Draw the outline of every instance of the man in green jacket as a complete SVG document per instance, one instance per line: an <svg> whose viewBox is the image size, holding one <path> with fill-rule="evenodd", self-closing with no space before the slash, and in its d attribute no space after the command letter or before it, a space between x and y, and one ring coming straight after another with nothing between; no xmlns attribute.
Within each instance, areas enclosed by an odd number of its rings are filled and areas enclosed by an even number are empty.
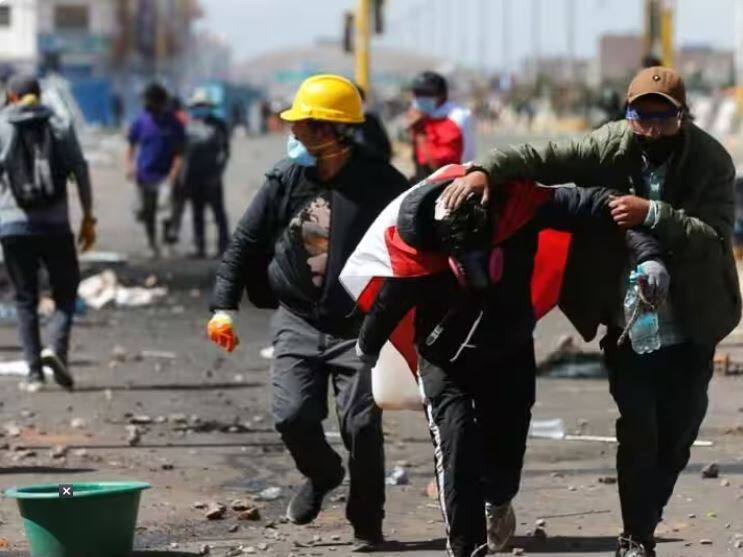
<svg viewBox="0 0 743 557"><path fill-rule="evenodd" d="M559 306L586 340L595 338L599 324L607 325L607 334L601 342L610 374L610 389L621 413L616 425L619 444L617 459L620 498L624 527L616 554L621 557L654 556L654 532L680 473L685 467L708 405L707 390L712 371L715 346L737 326L741 316L741 296L732 249L735 169L730 156L717 141L692 123L688 110L683 81L675 71L660 66L643 69L628 87L626 120L610 123L580 139L548 144L541 149L528 145L493 151L477 161L466 176L454 182L445 194L448 207L457 207L467 196L483 194L486 200L498 191L499 183L524 177L546 184L573 182L579 185L602 185L623 192L611 202L613 220L625 228L644 226L661 241L671 279L669 302L659 310L661 348L649 354L636 354L627 343L617 346L618 336L626 325L621 306L632 263L610 237L576 235L573 240Z"/></svg>

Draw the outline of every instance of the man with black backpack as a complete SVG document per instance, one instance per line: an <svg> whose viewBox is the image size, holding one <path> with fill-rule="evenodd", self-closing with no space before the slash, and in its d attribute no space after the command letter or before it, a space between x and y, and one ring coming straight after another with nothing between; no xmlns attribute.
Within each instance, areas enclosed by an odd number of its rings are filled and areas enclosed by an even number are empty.
<svg viewBox="0 0 743 557"><path fill-rule="evenodd" d="M31 392L39 390L44 384L43 366L53 370L55 381L68 390L75 384L67 366L68 351L79 282L79 269L74 238L70 227L67 197L67 180L71 175L77 184L83 215L79 243L83 251L90 249L96 241L95 220L92 210L92 193L88 169L72 125L53 114L51 110L40 103L41 90L38 80L29 76L16 76L9 81L6 88L7 106L0 111L0 237L7 271L15 292L21 341L30 373L24 387ZM50 321L51 347L42 350L37 307L39 300L39 269L43 264L48 274L56 310Z"/></svg>
<svg viewBox="0 0 743 557"><path fill-rule="evenodd" d="M381 544L384 509L384 459L381 411L373 402L369 369L353 351L362 318L337 278L346 261L380 211L407 187L406 178L379 157L370 157L354 143L358 125L364 120L360 94L351 82L337 75L317 75L303 82L290 109L280 115L293 126L287 145L287 157L271 171L240 222L219 268L212 307L216 311L208 326L210 339L230 352L238 343L233 321L244 291L256 306L278 308L272 322L274 353L271 372L272 396L271 409L276 428L306 481L291 500L286 517L295 524L309 524L319 515L324 496L342 483L345 473L340 457L326 441L322 424L327 415L328 382L332 380L343 442L349 451L350 492L347 505L347 517L352 524L359 551Z"/></svg>
<svg viewBox="0 0 743 557"><path fill-rule="evenodd" d="M172 217L167 228L166 241L175 244L178 240L181 219L186 201L190 199L192 206L193 225L195 249L194 256L201 259L206 256L205 233L205 210L208 206L214 215L218 236L218 254L222 256L229 242L229 225L224 205L223 184L222 179L230 154L230 137L226 122L215 113L215 103L206 89L198 89L194 94L189 104L189 120L186 126L186 142L181 171L174 194Z"/></svg>

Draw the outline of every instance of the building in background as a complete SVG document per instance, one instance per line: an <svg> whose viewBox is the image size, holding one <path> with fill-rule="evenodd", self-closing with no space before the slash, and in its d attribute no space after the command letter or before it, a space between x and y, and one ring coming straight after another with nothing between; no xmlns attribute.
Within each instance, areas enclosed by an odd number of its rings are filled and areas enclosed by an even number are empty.
<svg viewBox="0 0 743 557"><path fill-rule="evenodd" d="M176 90L186 88L190 81L212 77L212 71L200 77L190 63L199 61L199 51L195 49L194 22L202 15L197 0L5 0L0 3L0 78L16 71L33 71L42 74L56 74L66 79L86 119L91 122L109 126L116 119L117 106L132 110L139 92L146 82L156 78ZM223 44L218 54L222 60L229 60ZM217 57L211 48L211 62L217 61ZM198 63L197 68L205 69L208 64Z"/></svg>
<svg viewBox="0 0 743 557"><path fill-rule="evenodd" d="M707 46L686 46L679 49L676 55L676 67L684 76L688 87L700 89L718 89L732 86L735 82L734 65L734 54L732 50L720 50Z"/></svg>
<svg viewBox="0 0 743 557"><path fill-rule="evenodd" d="M645 53L645 45L643 36L639 34L630 34L620 35L608 34L602 36L599 41L599 72L602 83L619 83L628 82L641 66L642 60Z"/></svg>
<svg viewBox="0 0 743 557"><path fill-rule="evenodd" d="M0 80L16 70L31 71L36 67L38 50L37 39L38 20L37 13L37 0L6 0L0 4Z"/></svg>

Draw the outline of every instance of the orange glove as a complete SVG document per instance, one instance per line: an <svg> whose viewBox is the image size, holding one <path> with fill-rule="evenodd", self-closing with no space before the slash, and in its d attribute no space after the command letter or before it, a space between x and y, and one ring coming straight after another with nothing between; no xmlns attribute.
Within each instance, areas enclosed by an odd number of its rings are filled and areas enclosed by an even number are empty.
<svg viewBox="0 0 743 557"><path fill-rule="evenodd" d="M96 230L96 219L90 216L88 216L83 218L80 229L78 241L82 252L85 252L89 250L95 245L97 237Z"/></svg>
<svg viewBox="0 0 743 557"><path fill-rule="evenodd" d="M209 322L207 328L208 335L211 341L223 348L228 353L234 351L239 344L239 339L236 334L233 327L233 318L230 312L222 311L217 311L213 316Z"/></svg>

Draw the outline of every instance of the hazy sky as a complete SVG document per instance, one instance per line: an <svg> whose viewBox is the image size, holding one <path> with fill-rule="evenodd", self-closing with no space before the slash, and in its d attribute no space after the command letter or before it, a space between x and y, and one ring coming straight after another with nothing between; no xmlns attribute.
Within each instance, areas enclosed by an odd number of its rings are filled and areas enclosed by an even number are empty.
<svg viewBox="0 0 743 557"><path fill-rule="evenodd" d="M386 0L388 32L379 42L383 44L408 48L494 68L503 68L504 60L510 60L511 68L534 49L535 28L532 7L540 6L538 51L545 55L568 53L567 0L498 0ZM318 37L339 37L343 12L354 8L357 0L201 0L207 14L201 24L227 38L233 46L237 60L247 59L272 50L313 43ZM639 31L642 27L642 0L575 0L575 50L579 56L588 57L595 55L598 36L606 32ZM682 44L709 44L730 49L734 45L733 8L735 0L677 0L676 41ZM503 15L508 4L510 8L509 26L504 40Z"/></svg>

